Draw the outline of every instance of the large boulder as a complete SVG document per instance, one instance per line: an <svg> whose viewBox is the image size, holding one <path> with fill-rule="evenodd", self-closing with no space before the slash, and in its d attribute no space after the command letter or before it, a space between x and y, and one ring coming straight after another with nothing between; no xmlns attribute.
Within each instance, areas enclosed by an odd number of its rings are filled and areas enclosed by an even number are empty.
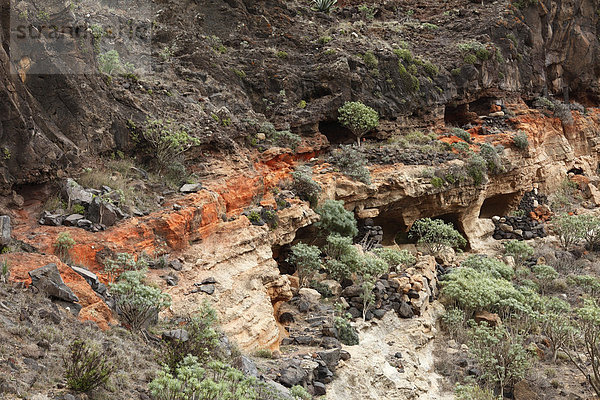
<svg viewBox="0 0 600 400"><path fill-rule="evenodd" d="M93 199L93 195L74 180L70 178L68 178L63 185L62 190L62 194L69 204L79 204L87 206L91 204Z"/></svg>
<svg viewBox="0 0 600 400"><path fill-rule="evenodd" d="M79 300L77 296L72 291L63 281L56 264L52 263L29 272L33 286L50 297L69 302L78 302Z"/></svg>
<svg viewBox="0 0 600 400"><path fill-rule="evenodd" d="M115 224L118 219L117 207L107 202L101 201L99 197L95 197L92 201L89 207L89 212L88 219L95 223L102 224L106 226L111 226Z"/></svg>
<svg viewBox="0 0 600 400"><path fill-rule="evenodd" d="M4 216L0 216L0 245L7 245L10 243L11 239L11 221L9 216L3 215Z"/></svg>
<svg viewBox="0 0 600 400"><path fill-rule="evenodd" d="M308 377L306 370L299 365L291 363L280 370L279 382L287 387L291 387L297 385L301 385Z"/></svg>

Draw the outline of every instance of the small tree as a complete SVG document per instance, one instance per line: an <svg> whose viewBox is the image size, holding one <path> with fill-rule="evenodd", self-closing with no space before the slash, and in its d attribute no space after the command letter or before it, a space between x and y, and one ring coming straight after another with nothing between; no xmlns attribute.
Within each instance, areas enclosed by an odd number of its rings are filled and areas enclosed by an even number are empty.
<svg viewBox="0 0 600 400"><path fill-rule="evenodd" d="M316 246L309 245L302 243L298 243L291 247L291 253L287 260L287 261L296 266L298 274L300 287L304 287L314 275L321 268L320 249Z"/></svg>
<svg viewBox="0 0 600 400"><path fill-rule="evenodd" d="M338 109L339 116L338 117L339 122L350 130L356 138L358 146L360 147L360 139L368 132L378 126L379 122L379 114L372 108L360 102L346 102L343 106Z"/></svg>
<svg viewBox="0 0 600 400"><path fill-rule="evenodd" d="M533 247L522 241L516 240L511 240L504 243L505 254L513 257L517 266L522 266L524 261L528 260L530 258L534 255L534 251Z"/></svg>
<svg viewBox="0 0 600 400"><path fill-rule="evenodd" d="M333 151L330 159L331 163L338 167L343 174L353 179L368 185L371 184L371 179L370 172L366 166L367 161L364 155L356 149L349 146L339 146L341 147Z"/></svg>
<svg viewBox="0 0 600 400"><path fill-rule="evenodd" d="M133 255L126 253L117 253L115 258L106 259L104 262L104 270L108 277L109 283L113 283L120 274L126 271L138 270L146 268L148 265L147 261L142 257L140 257L136 260Z"/></svg>
<svg viewBox="0 0 600 400"><path fill-rule="evenodd" d="M55 249L57 254L61 260L65 263L70 262L71 258L69 253L76 243L74 239L71 236L69 232L61 232L58 236L54 244Z"/></svg>
<svg viewBox="0 0 600 400"><path fill-rule="evenodd" d="M150 392L155 399L162 400L257 400L256 381L254 377L247 377L240 371L216 360L208 364L206 368L201 365L196 357L188 354L173 373L166 366L149 385Z"/></svg>
<svg viewBox="0 0 600 400"><path fill-rule="evenodd" d="M217 316L215 310L205 301L195 314L185 319L184 329L188 334L187 338L181 340L174 338L163 341L160 354L160 359L163 364L169 367L171 372L175 372L178 366L187 355L194 355L204 366L210 361L210 357L215 354L219 344L219 334L217 330L218 322Z"/></svg>
<svg viewBox="0 0 600 400"><path fill-rule="evenodd" d="M557 235L563 247L567 249L576 243L584 237L586 228L583 216L569 215L564 214L552 219L552 229Z"/></svg>
<svg viewBox="0 0 600 400"><path fill-rule="evenodd" d="M186 128L169 119L165 120L148 118L145 127L142 132L144 138L151 146L159 166L160 171L175 160L179 159L184 153L192 147L201 144L199 139L190 135Z"/></svg>
<svg viewBox="0 0 600 400"><path fill-rule="evenodd" d="M575 330L571 323L569 316L571 313L571 307L569 303L556 297L542 297L543 301L543 312L540 316L540 321L543 333L551 340L552 350L552 361L556 362L558 351L564 349L575 332Z"/></svg>
<svg viewBox="0 0 600 400"><path fill-rule="evenodd" d="M522 344L522 338L518 335L511 335L505 328L501 327L491 328L484 323L479 325L475 325L470 332L469 350L475 357L482 371L481 378L488 383L497 384L500 390L500 397L503 398L504 388L513 385L524 377L529 365L529 356L526 349Z"/></svg>
<svg viewBox="0 0 600 400"><path fill-rule="evenodd" d="M498 260L484 255L471 255L461 263L462 267L468 267L480 272L486 272L495 278L502 278L509 281L512 280L515 274L513 268Z"/></svg>
<svg viewBox="0 0 600 400"><path fill-rule="evenodd" d="M589 299L585 301L584 306L577 310L578 319L575 325L576 330L570 339L568 344L564 349L569 359L588 381L597 396L600 396L600 309L595 300Z"/></svg>
<svg viewBox="0 0 600 400"><path fill-rule="evenodd" d="M373 251L376 255L387 263L390 270L395 270L399 267L404 265L408 267L416 263L416 258L407 250L398 250L387 248L380 248Z"/></svg>
<svg viewBox="0 0 600 400"><path fill-rule="evenodd" d="M440 219L423 218L414 222L409 232L410 239L416 239L419 244L425 245L429 252L433 254L437 254L446 247L450 247L454 248L461 247L466 245L466 241L462 235L455 229L451 223L446 223Z"/></svg>
<svg viewBox="0 0 600 400"><path fill-rule="evenodd" d="M112 373L116 370L116 366L110 361L109 356L106 352L101 352L91 344L84 340L76 340L68 346L66 354L63 355L63 360L67 385L70 389L81 392L87 392L106 383Z"/></svg>
<svg viewBox="0 0 600 400"><path fill-rule="evenodd" d="M170 296L161 292L159 288L147 285L144 282L146 270L139 270L137 271L126 271L120 275L117 282L110 285L110 291L115 299L115 306L119 314L126 324L128 324L132 330L136 331L140 330L161 310L170 306L171 302Z"/></svg>
<svg viewBox="0 0 600 400"><path fill-rule="evenodd" d="M300 166L292 173L293 189L300 199L309 202L311 207L315 207L317 204L319 195L321 191L321 186L312 179L312 172L310 168L306 166Z"/></svg>
<svg viewBox="0 0 600 400"><path fill-rule="evenodd" d="M558 278L559 274L553 267L546 265L538 264L532 266L531 269L538 284L540 288L542 295L545 293L554 280Z"/></svg>
<svg viewBox="0 0 600 400"><path fill-rule="evenodd" d="M342 236L355 237L358 233L357 224L353 213L344 209L344 201L328 200L319 208L315 211L320 215L321 219L314 225L321 229L320 230L328 235L332 233L337 233Z"/></svg>
<svg viewBox="0 0 600 400"><path fill-rule="evenodd" d="M521 150L525 150L529 145L529 143L527 135L523 132L519 132L512 137L512 140L514 144L517 148Z"/></svg>
<svg viewBox="0 0 600 400"><path fill-rule="evenodd" d="M372 306L375 299L373 291L377 279L383 274L389 270L387 262L372 254L366 254L362 257L360 269L357 273L362 288L361 297L363 301L363 320L366 320L366 314Z"/></svg>

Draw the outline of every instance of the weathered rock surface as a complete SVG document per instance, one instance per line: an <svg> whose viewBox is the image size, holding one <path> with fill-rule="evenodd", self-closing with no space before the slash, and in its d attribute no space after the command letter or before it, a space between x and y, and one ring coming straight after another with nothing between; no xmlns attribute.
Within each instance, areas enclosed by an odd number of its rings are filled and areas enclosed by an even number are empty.
<svg viewBox="0 0 600 400"><path fill-rule="evenodd" d="M441 390L441 378L434 370L433 344L432 339L436 333L435 320L444 309L435 303L420 317L407 320L402 320L393 313L387 313L382 320L368 323L357 322L360 338L360 346L343 347L351 355L350 359L339 363L336 370L336 378L327 387L327 399L396 400L441 400L452 399L453 395L443 394ZM401 354L400 358L396 357L397 353Z"/></svg>

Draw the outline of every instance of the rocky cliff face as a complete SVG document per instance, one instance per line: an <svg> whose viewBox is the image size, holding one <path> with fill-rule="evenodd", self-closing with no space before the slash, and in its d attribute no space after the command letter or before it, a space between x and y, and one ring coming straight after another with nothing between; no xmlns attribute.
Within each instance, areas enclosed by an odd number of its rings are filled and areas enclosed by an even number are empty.
<svg viewBox="0 0 600 400"><path fill-rule="evenodd" d="M10 37L8 4L3 8L1 61L2 103L3 187L6 192L15 184L39 183L56 176L88 155L131 148L127 120L142 124L146 115L153 117L172 114L198 131L206 145L220 144L222 150L240 150L227 138L249 137L265 119L308 135L319 131L337 142L349 133L335 122L338 107L346 100L358 98L375 107L386 121L376 135L384 137L400 128L447 122L466 122L488 101L518 95L528 100L545 92L566 96L592 104L598 96L597 69L598 38L596 33L598 18L594 1L543 1L520 10L504 2L477 4L456 0L445 5L399 1L368 6L368 12L351 4L333 11L331 15L305 12L305 5L293 3L233 2L185 5L167 0L157 4L154 51L168 50L174 54L168 62L157 62L152 73L155 79L143 79L136 83L117 77L109 84L98 74L67 74L31 74L16 60L9 60ZM51 22L68 23L90 29L84 5L69 11L50 1L44 11ZM484 45L487 53L466 64L466 52L457 45L474 40ZM392 50L401 48L408 42L405 66L411 71L408 76L398 68L399 57ZM95 64L91 42L77 54L82 63ZM18 9L22 18L29 9L32 24L39 24L25 2ZM428 73L422 65L430 61L437 67ZM47 68L55 73L63 67L50 63ZM107 25L119 16L105 15ZM221 125L211 115L231 122Z"/></svg>

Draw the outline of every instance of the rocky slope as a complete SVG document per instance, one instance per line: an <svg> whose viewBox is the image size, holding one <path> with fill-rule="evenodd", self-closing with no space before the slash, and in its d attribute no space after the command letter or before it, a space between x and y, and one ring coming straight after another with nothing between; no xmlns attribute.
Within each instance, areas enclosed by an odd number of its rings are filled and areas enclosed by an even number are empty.
<svg viewBox="0 0 600 400"><path fill-rule="evenodd" d="M586 177L579 180L589 208L600 206L598 143L600 115L598 108L598 5L593 1L571 1L507 2L429 1L345 2L326 15L297 2L228 0L208 2L159 0L153 10L152 72L142 68L148 59L127 58L126 46L104 34L88 36L82 47L70 41L76 61L67 72L47 45L37 49L47 73L29 67L27 49L11 42L9 19L33 24L56 23L76 25L92 31L124 20L124 9L109 13L93 2L80 2L67 8L61 2L19 2L12 10L5 1L0 9L0 164L1 212L12 217L13 252L2 257L11 264L11 281L31 285L28 272L53 262L79 301L79 319L94 321L104 330L117 323L106 301L82 277L57 258L56 239L61 232L69 232L77 241L69 253L75 263L94 273L105 283L103 261L120 252L145 253L168 261L149 272L153 282L173 297L173 304L161 317L179 316L193 311L205 300L216 308L224 331L243 351L278 350L282 340L290 334L280 319L282 307L296 295L297 278L279 273L276 253L290 243L313 235L317 216L307 203L294 198L277 212L278 226L256 226L242 212L261 207L277 207L274 191L298 165L307 163L323 189L319 200L338 199L363 223L367 218L383 229L383 244L390 245L421 217L437 217L453 223L469 240L469 250L481 251L495 246L492 236L499 226L491 218L515 211L525 192L554 193L571 171ZM201 141L187 156L189 178L203 182L192 194L177 193L143 176L127 183L156 195L157 211L137 213L96 234L76 227L39 226L38 219L57 179L76 175L84 167L93 169L109 158L130 157L138 168L151 167L152 151L138 140L148 118L173 118ZM328 383L327 398L443 399L446 395L433 368L433 339L440 305L426 306L436 293L420 288L427 297L420 317L403 321L392 311L358 327L363 345L346 347L351 357L337 365L335 381ZM468 179L436 186L426 171L466 170L468 165L455 148L439 159L424 150L410 159L403 148L390 149L393 141L416 128L430 130L436 142L453 143L461 141L448 132L452 126L463 126L471 135L475 144L503 145L502 171L487 176L480 185ZM337 122L337 109L347 100L360 100L378 110L382 120L361 150L371 159L372 184L360 183L341 174L326 156L330 146L354 141L349 131ZM95 73L99 56L114 47L138 68L127 74L78 73L77 68L92 65ZM303 140L295 150L269 145L262 130L267 122L300 135ZM577 102L552 112L532 101L541 95ZM515 147L512 136L523 131L530 144L525 150ZM141 14L132 17L133 22L146 22ZM383 163L381 154L392 154Z"/></svg>

